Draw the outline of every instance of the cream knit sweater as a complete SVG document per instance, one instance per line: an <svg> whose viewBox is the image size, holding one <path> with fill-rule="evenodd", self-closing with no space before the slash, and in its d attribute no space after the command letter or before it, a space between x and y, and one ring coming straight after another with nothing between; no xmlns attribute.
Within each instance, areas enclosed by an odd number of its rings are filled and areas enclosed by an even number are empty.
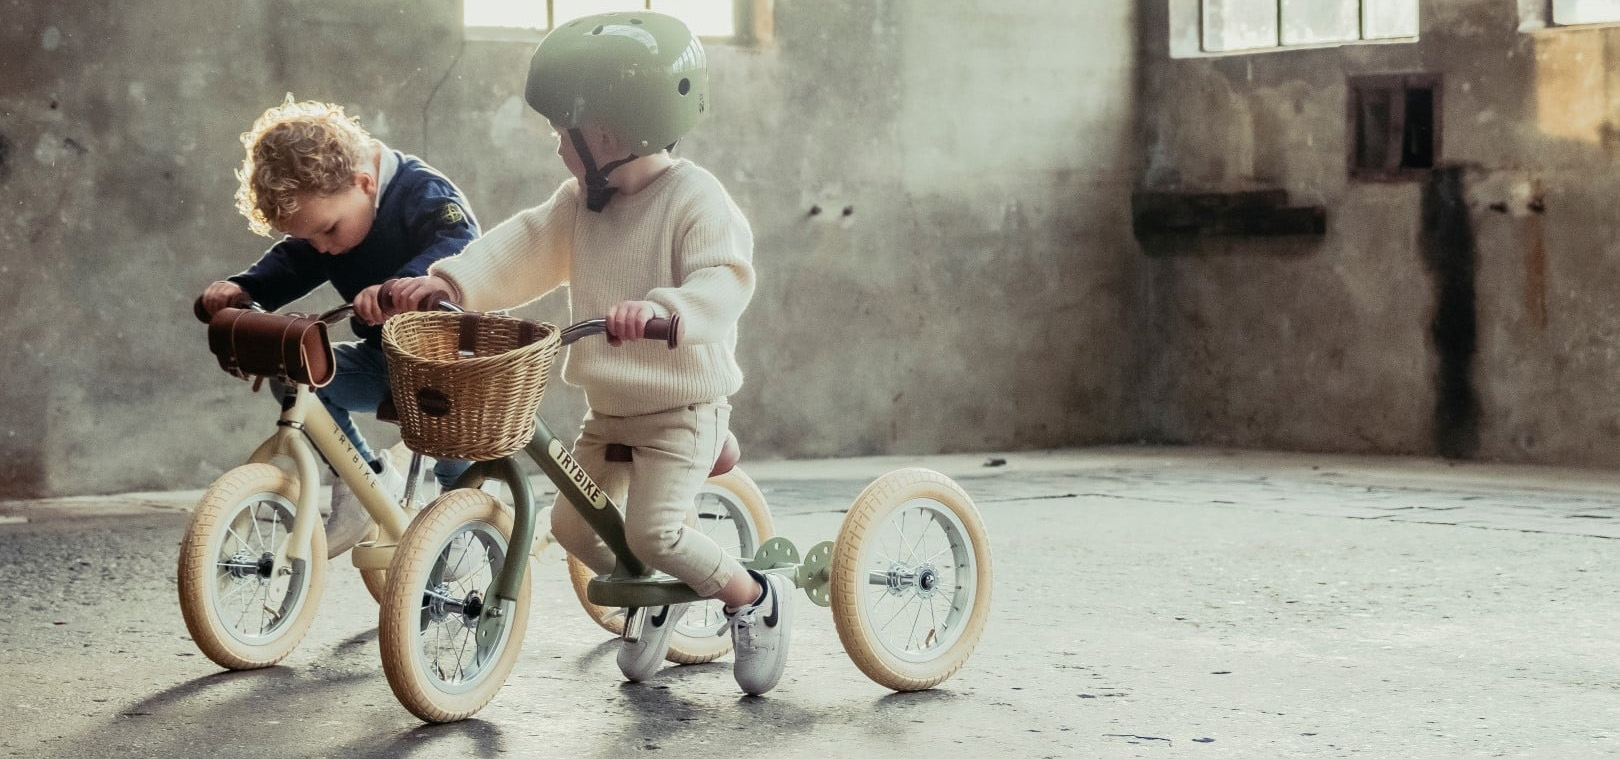
<svg viewBox="0 0 1620 759"><path fill-rule="evenodd" d="M741 388L742 374L735 358L738 320L753 294L752 233L745 217L714 175L683 158L635 195L617 195L601 213L588 212L577 180L567 179L546 203L517 214L469 244L461 254L437 262L429 272L452 282L458 302L470 310L485 311L518 307L568 284L571 311L576 319L603 317L611 306L628 299L654 302L659 316L679 314L683 331L681 346L670 350L662 341L642 340L611 348L604 338L586 338L570 347L563 379L584 389L592 412L613 416L636 416L727 397Z"/></svg>

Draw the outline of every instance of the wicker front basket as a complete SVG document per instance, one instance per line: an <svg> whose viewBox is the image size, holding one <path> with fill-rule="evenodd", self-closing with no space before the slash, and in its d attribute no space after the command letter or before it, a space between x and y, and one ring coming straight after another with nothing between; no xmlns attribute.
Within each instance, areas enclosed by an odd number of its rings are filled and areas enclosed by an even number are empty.
<svg viewBox="0 0 1620 759"><path fill-rule="evenodd" d="M394 316L384 324L382 340L389 366L390 383L404 441L410 449L433 457L469 460L492 460L511 454L528 444L535 430L535 415L548 379L550 368L561 344L557 327L487 313L411 312ZM464 355L463 348L471 348L472 355Z"/></svg>

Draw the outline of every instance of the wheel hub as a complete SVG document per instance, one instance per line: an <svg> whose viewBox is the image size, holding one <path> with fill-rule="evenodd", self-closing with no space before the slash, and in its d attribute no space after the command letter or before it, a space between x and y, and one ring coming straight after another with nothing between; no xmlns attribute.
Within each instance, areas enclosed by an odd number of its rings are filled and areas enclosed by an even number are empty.
<svg viewBox="0 0 1620 759"><path fill-rule="evenodd" d="M916 574L912 569L901 563L896 562L891 565L887 575L888 592L892 595L900 595L915 587L917 578Z"/></svg>
<svg viewBox="0 0 1620 759"><path fill-rule="evenodd" d="M441 621L448 615L447 606L450 602L449 593L450 589L447 583L440 583L429 588L424 595L424 608L430 619L436 622Z"/></svg>
<svg viewBox="0 0 1620 759"><path fill-rule="evenodd" d="M896 596L910 593L923 598L930 597L937 593L940 580L940 573L932 564L923 564L913 568L899 562L894 562L885 574L878 574L880 584L886 584L888 593Z"/></svg>
<svg viewBox="0 0 1620 759"><path fill-rule="evenodd" d="M268 552L256 556L245 549L237 551L230 559L222 564L228 574L235 579L244 579L250 577L267 579L271 576L274 565L274 555Z"/></svg>
<svg viewBox="0 0 1620 759"><path fill-rule="evenodd" d="M440 622L452 615L461 615L463 624L469 628L476 627L485 609L484 599L479 591L472 591L462 600L451 595L452 589L448 583L440 583L426 590L423 605L424 611L432 622Z"/></svg>
<svg viewBox="0 0 1620 759"><path fill-rule="evenodd" d="M937 570L933 567L929 565L925 565L917 572L916 584L919 590L919 594L925 596L932 596L936 589L939 579Z"/></svg>

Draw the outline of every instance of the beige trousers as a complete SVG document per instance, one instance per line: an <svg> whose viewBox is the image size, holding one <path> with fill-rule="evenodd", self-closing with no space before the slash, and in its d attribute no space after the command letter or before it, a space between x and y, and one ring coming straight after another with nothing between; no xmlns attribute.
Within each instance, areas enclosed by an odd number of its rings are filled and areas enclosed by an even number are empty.
<svg viewBox="0 0 1620 759"><path fill-rule="evenodd" d="M612 417L588 412L573 452L575 460L609 497L624 508L626 540L633 554L648 566L682 580L704 597L713 597L742 567L709 537L684 525L699 491L720 452L728 431L730 405L723 400L637 417ZM600 575L612 572L616 558L570 502L558 496L552 512L552 535L565 549ZM610 442L634 447L633 463L606 462L605 449Z"/></svg>

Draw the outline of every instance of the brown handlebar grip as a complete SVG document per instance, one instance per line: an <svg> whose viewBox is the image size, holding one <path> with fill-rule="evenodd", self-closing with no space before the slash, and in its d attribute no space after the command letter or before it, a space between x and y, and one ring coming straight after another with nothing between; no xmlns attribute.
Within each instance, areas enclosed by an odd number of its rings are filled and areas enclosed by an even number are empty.
<svg viewBox="0 0 1620 759"><path fill-rule="evenodd" d="M386 313L395 311L394 304L393 291L399 281L398 279L389 279L380 284L377 296L377 304L380 310Z"/></svg>
<svg viewBox="0 0 1620 759"><path fill-rule="evenodd" d="M644 337L648 339L665 341L668 347L672 349L678 346L680 331L679 314L673 314L667 319L653 318L644 325Z"/></svg>
<svg viewBox="0 0 1620 759"><path fill-rule="evenodd" d="M441 301L451 301L451 294L443 290L435 290L428 293L415 303L405 304L396 304L394 294L399 279L390 279L382 283L379 289L377 298L379 308L386 313L392 313L398 311L423 311L435 309Z"/></svg>

